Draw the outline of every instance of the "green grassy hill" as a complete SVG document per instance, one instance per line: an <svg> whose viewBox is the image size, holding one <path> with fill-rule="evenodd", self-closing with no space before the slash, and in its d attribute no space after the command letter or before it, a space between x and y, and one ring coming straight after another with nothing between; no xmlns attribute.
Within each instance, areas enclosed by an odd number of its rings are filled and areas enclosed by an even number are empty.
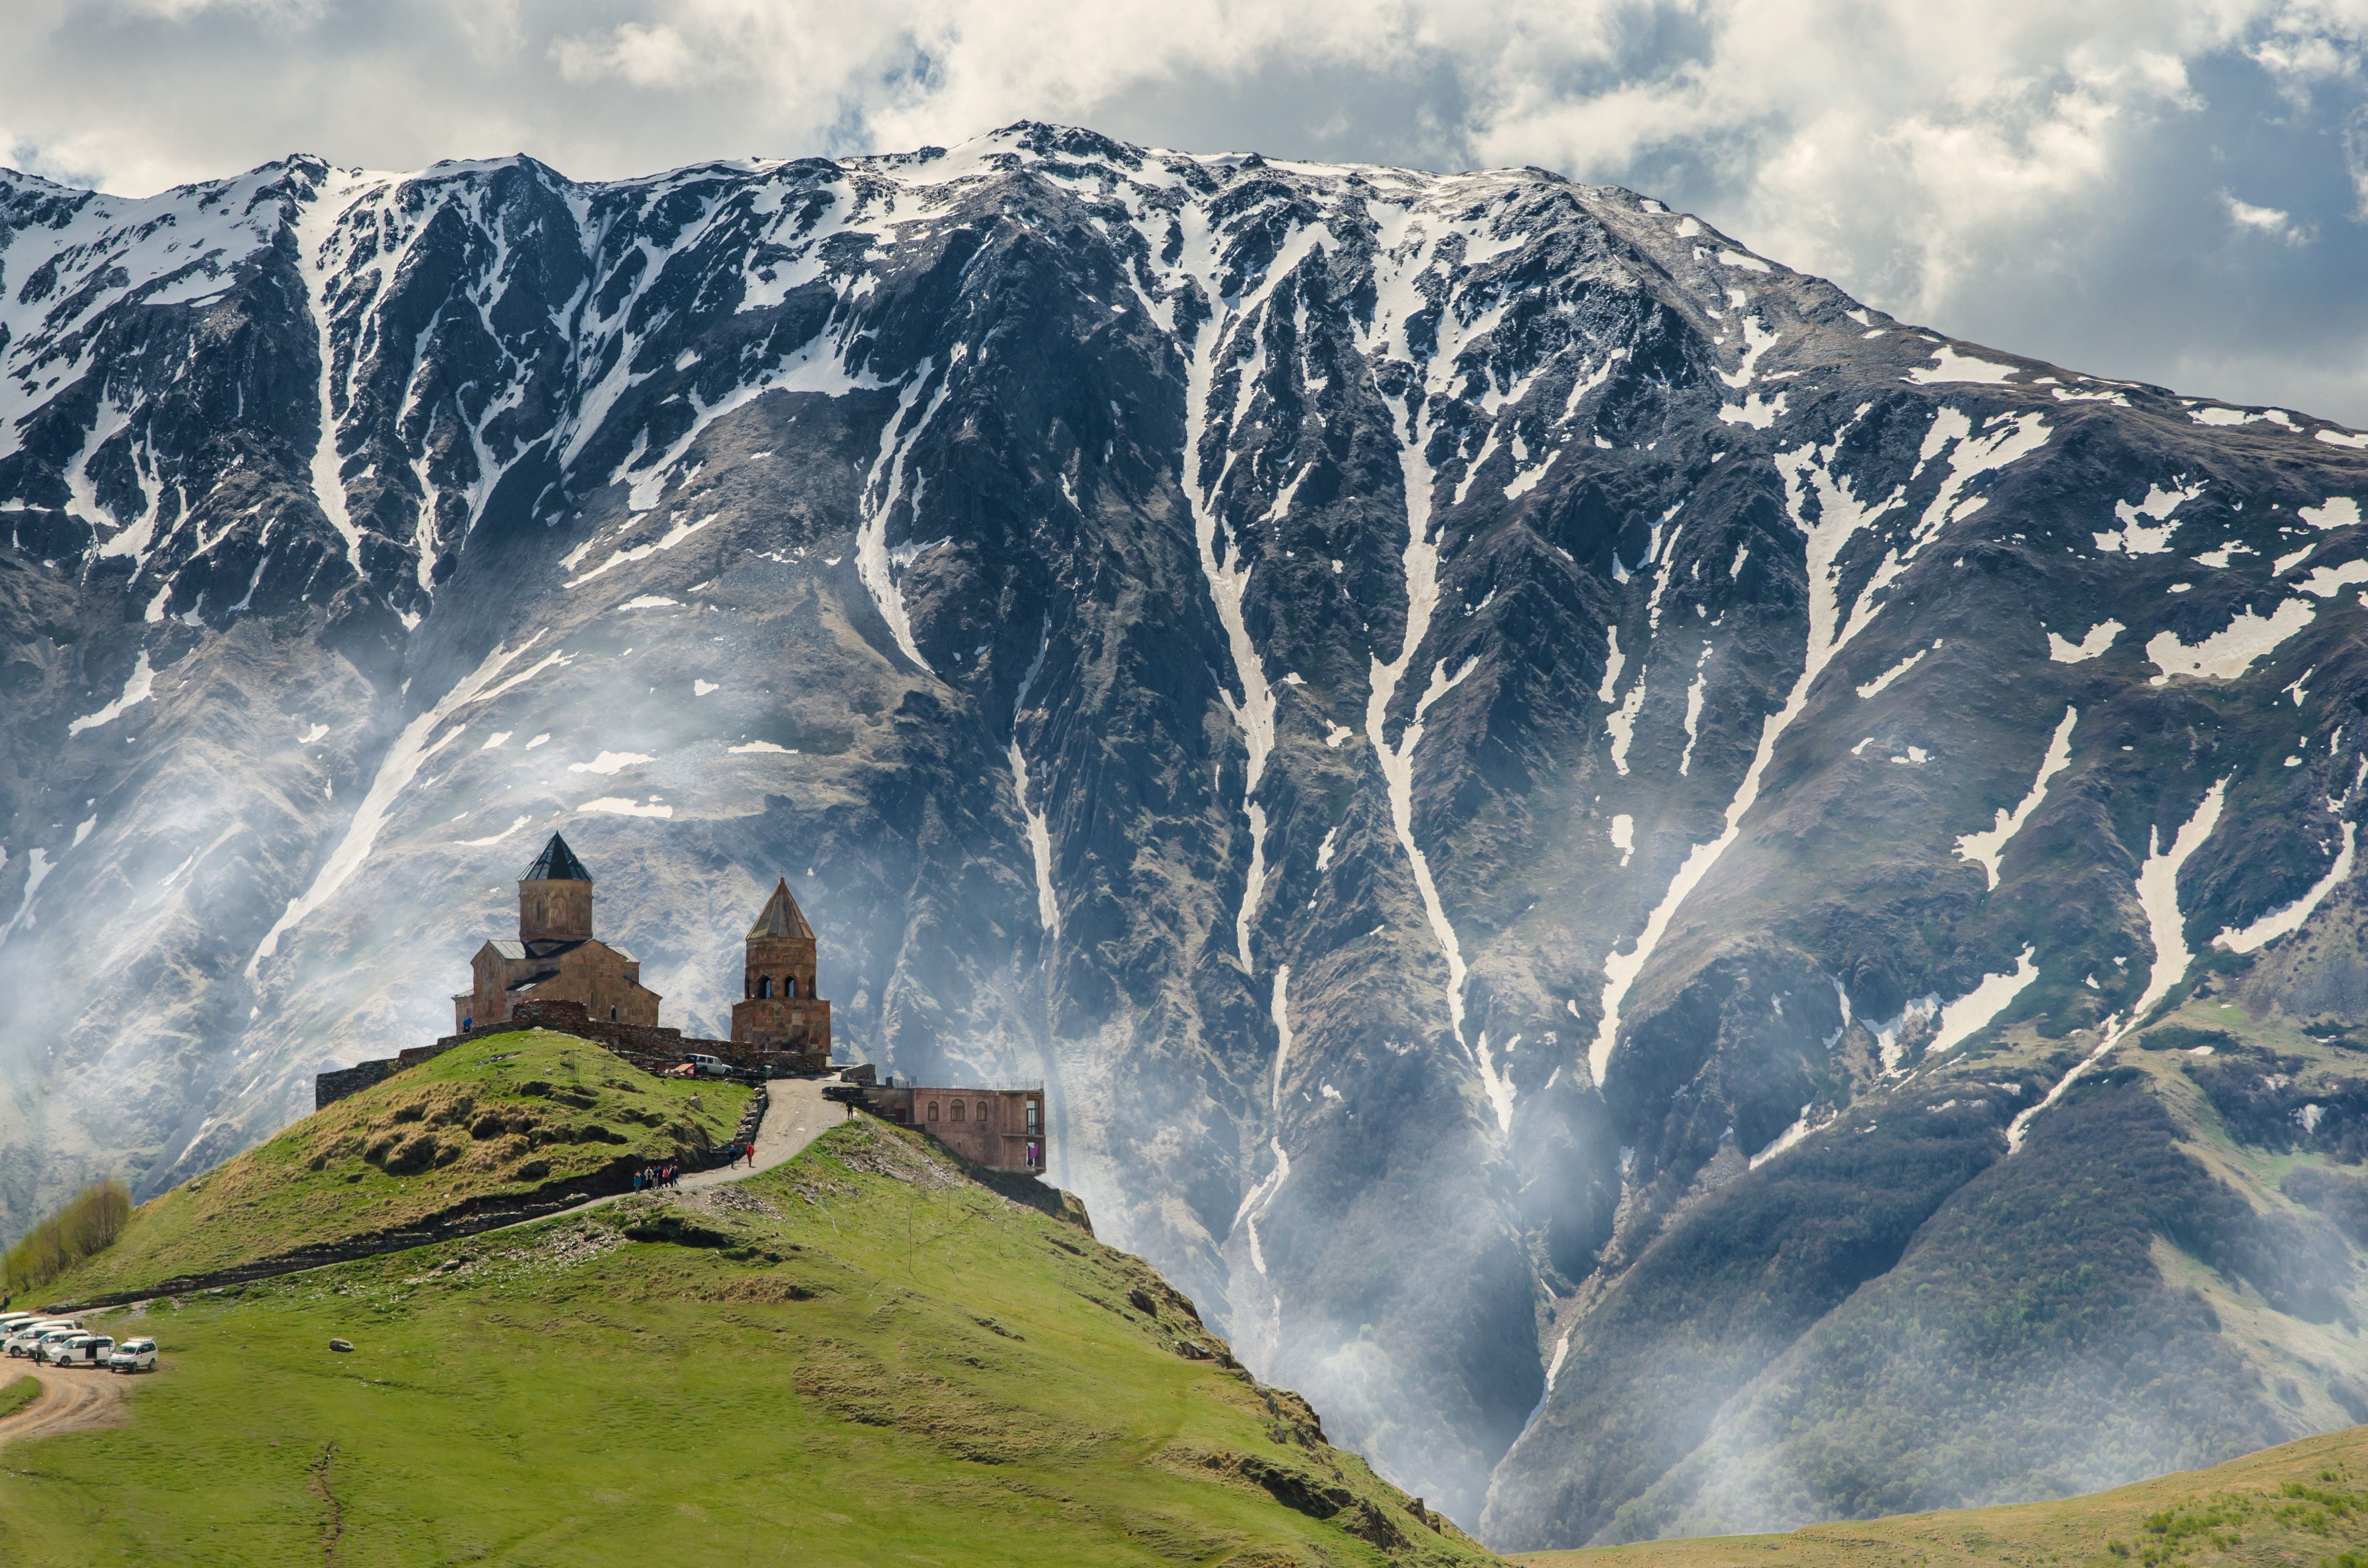
<svg viewBox="0 0 2368 1568"><path fill-rule="evenodd" d="M626 1161L669 1159L727 1140L738 1121L750 1092L736 1085L665 1080L635 1069L597 1044L536 1030L466 1043L328 1108L209 1173L140 1207L115 1245L40 1293L44 1301L87 1299L203 1275L245 1262L419 1226L470 1208L576 1183Z"/></svg>
<svg viewBox="0 0 2368 1568"><path fill-rule="evenodd" d="M1219 1564L1238 1568L1495 1561L1327 1442L1303 1400L1255 1382L1155 1271L1060 1218L973 1181L950 1154L920 1136L862 1117L832 1130L794 1161L739 1183L666 1199L648 1194L532 1225L100 1314L110 1328L157 1336L165 1369L131 1386L125 1426L12 1444L0 1474L0 1561L10 1564L616 1563ZM298 1178L333 1118L341 1144L393 1107L327 1117L291 1129L232 1211L251 1246L277 1247L277 1214L309 1215L313 1187ZM448 1067L445 1091L493 1097Z"/></svg>
<svg viewBox="0 0 2368 1568"><path fill-rule="evenodd" d="M2180 1472L2105 1493L2044 1503L1911 1515L1810 1526L1787 1534L1705 1537L1577 1551L1520 1554L1512 1561L1538 1568L2360 1568L2359 1554L2368 1550L2368 1427L2355 1427L2273 1448L2211 1469Z"/></svg>

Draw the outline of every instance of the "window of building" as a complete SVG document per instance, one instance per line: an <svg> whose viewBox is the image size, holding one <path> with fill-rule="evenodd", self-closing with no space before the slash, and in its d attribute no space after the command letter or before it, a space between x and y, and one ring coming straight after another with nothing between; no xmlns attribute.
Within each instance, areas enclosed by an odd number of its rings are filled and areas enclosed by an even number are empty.
<svg viewBox="0 0 2368 1568"><path fill-rule="evenodd" d="M981 1099L976 1106L976 1119L982 1122L989 1120L989 1102Z"/></svg>
<svg viewBox="0 0 2368 1568"><path fill-rule="evenodd" d="M939 1119L939 1102L932 1101L928 1103L928 1119L936 1120Z"/></svg>
<svg viewBox="0 0 2368 1568"><path fill-rule="evenodd" d="M1031 1136L1040 1133L1042 1130L1042 1101L1030 1099L1026 1102L1026 1130Z"/></svg>
<svg viewBox="0 0 2368 1568"><path fill-rule="evenodd" d="M759 999L769 999L771 995L771 988L772 983L770 977L760 977L757 985L757 994Z"/></svg>
<svg viewBox="0 0 2368 1568"><path fill-rule="evenodd" d="M956 1100L951 1103L951 1119L958 1122L964 1120L965 1106L963 1101Z"/></svg>
<svg viewBox="0 0 2368 1568"><path fill-rule="evenodd" d="M794 999L799 994L798 989L798 982L794 976L791 976L785 982L785 996Z"/></svg>

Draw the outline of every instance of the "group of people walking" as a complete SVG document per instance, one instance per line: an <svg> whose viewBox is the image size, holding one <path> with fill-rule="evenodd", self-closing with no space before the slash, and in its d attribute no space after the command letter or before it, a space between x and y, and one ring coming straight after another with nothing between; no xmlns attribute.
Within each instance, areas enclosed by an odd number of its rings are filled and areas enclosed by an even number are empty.
<svg viewBox="0 0 2368 1568"><path fill-rule="evenodd" d="M645 1166L635 1171L632 1179L632 1190L636 1192L647 1189L677 1187L682 1172L679 1164L669 1162L653 1166ZM756 1162L756 1143L752 1139L745 1142L735 1142L721 1149L726 1166L736 1166L744 1162L754 1169Z"/></svg>

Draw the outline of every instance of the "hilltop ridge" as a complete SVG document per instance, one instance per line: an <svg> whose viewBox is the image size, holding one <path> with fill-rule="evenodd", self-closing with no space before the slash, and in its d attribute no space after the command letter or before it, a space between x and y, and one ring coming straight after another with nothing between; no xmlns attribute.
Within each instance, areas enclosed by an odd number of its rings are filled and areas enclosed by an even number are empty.
<svg viewBox="0 0 2368 1568"><path fill-rule="evenodd" d="M188 1290L415 1245L444 1235L506 1223L625 1188L633 1168L702 1156L732 1136L751 1091L734 1083L666 1080L630 1065L596 1042L535 1030L471 1040L338 1101L209 1172L142 1204L116 1243L43 1293L71 1299Z"/></svg>
<svg viewBox="0 0 2368 1568"><path fill-rule="evenodd" d="M1027 1202L971 1180L962 1162L919 1133L860 1116L831 1128L790 1163L723 1186L631 1195L598 1208L499 1232L102 1312L99 1331L154 1335L165 1369L130 1388L118 1429L30 1438L0 1480L0 1553L14 1564L81 1564L101 1558L292 1562L323 1554L397 1564L480 1558L623 1564L726 1555L856 1565L908 1555L962 1564L1202 1562L1268 1568L1494 1562L1461 1532L1331 1445L1305 1401L1251 1378L1186 1300L1141 1260L1103 1245L1053 1198ZM304 1224L305 1195L292 1187L259 1194L239 1210L254 1246L270 1251L275 1208ZM77 1290L111 1277L101 1267L66 1282ZM478 1062L468 1072L484 1085L503 1065Z"/></svg>

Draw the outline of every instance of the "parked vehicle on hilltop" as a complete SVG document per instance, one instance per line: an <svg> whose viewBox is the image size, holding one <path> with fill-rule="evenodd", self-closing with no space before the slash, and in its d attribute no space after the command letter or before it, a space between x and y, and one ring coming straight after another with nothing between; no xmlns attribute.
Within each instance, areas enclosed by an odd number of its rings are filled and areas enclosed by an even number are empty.
<svg viewBox="0 0 2368 1568"><path fill-rule="evenodd" d="M131 1373L154 1370L157 1361L157 1347L154 1339L142 1337L126 1340L116 1346L107 1361L108 1369L114 1372Z"/></svg>
<svg viewBox="0 0 2368 1568"><path fill-rule="evenodd" d="M6 1354L12 1358L30 1358L44 1334L60 1330L79 1331L82 1326L76 1319L40 1319L21 1326L11 1334L5 1346Z"/></svg>
<svg viewBox="0 0 2368 1568"><path fill-rule="evenodd" d="M32 1346L30 1357L38 1364L50 1364L68 1341L83 1332L78 1326L48 1329L40 1334Z"/></svg>
<svg viewBox="0 0 2368 1568"><path fill-rule="evenodd" d="M683 1063L692 1068L696 1075L722 1077L729 1076L733 1071L731 1066L712 1054L691 1052L685 1055Z"/></svg>
<svg viewBox="0 0 2368 1568"><path fill-rule="evenodd" d="M60 1367L106 1367L115 1348L115 1340L110 1336L84 1334L74 1334L48 1346L49 1364Z"/></svg>

